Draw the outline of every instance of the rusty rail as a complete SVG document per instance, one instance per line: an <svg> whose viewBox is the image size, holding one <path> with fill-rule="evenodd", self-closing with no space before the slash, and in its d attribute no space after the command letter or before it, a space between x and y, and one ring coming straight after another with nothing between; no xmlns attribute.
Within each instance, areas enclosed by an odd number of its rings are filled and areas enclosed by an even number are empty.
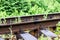
<svg viewBox="0 0 60 40"><path fill-rule="evenodd" d="M38 15L28 16L16 17L5 18L1 18L0 21L1 21L0 24L0 33L9 33L10 32L8 28L11 26L12 26L13 33L14 32L18 32L20 29L25 30L32 30L37 29L41 27L56 27L56 25L60 20L60 13L56 13L52 14L48 14L46 19L44 19L45 13L44 15L42 14L43 15Z"/></svg>

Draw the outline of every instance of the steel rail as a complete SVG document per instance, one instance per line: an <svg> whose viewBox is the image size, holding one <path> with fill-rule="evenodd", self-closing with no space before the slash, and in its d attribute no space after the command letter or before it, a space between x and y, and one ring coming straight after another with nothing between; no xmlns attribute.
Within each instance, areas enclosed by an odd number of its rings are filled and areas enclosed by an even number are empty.
<svg viewBox="0 0 60 40"><path fill-rule="evenodd" d="M54 13L52 14L48 14L46 19L44 19L45 14L43 15L36 15L28 16L16 17L4 18L1 19L2 24L1 22L0 25L0 34L5 33L9 33L10 32L8 28L11 26L12 26L13 33L14 32L18 32L20 29L25 30L32 30L37 29L41 27L56 27L56 25L60 20L60 13ZM18 22L14 23L15 19L18 19L19 18L21 19L18 21L22 21L20 22ZM6 20L6 23L3 22ZM11 24L10 22L11 20ZM16 21L17 21L18 20L16 20Z"/></svg>

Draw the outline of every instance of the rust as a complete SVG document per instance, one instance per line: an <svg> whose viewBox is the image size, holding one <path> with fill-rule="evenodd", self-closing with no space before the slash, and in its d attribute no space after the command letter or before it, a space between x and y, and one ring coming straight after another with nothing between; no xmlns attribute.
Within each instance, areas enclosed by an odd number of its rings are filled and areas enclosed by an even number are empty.
<svg viewBox="0 0 60 40"><path fill-rule="evenodd" d="M56 27L56 25L60 20L60 13L56 13L58 14L49 14L47 15L47 19L44 19L44 15L43 14L41 15L36 15L28 16L16 17L4 18L1 19L2 23L0 23L0 34L5 33L9 33L10 32L8 28L11 26L12 26L13 33L16 32L17 32L21 29L25 31L26 30L32 30L37 29L41 27L45 27L43 28L47 27L45 28L50 27ZM4 22L5 20L5 24Z"/></svg>
<svg viewBox="0 0 60 40"><path fill-rule="evenodd" d="M12 28L13 32L16 32L20 30L20 29L25 30L31 30L38 29L38 27L55 27L58 22L59 20L60 22L60 20L56 19L57 20L48 20L42 21L38 22L40 21L36 22L30 22L32 23L28 22L30 23L21 24L20 26L20 24L10 25L14 28ZM9 32L8 27L9 29L9 26L5 25L3 25L1 29L0 27L0 32L2 33L5 32L3 33L8 32ZM7 26L7 27L4 28L4 26ZM1 25L0 24L0 26L1 26ZM1 30L2 30L2 31L1 32Z"/></svg>

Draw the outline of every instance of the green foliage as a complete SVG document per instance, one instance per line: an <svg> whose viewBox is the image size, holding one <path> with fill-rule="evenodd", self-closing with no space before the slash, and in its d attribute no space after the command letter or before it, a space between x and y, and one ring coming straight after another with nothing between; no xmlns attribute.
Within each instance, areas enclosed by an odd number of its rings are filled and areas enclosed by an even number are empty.
<svg viewBox="0 0 60 40"><path fill-rule="evenodd" d="M60 31L60 22L58 22L57 27L57 31Z"/></svg>
<svg viewBox="0 0 60 40"><path fill-rule="evenodd" d="M58 34L60 34L60 22L58 22L56 26L57 26L56 29L55 33Z"/></svg>
<svg viewBox="0 0 60 40"><path fill-rule="evenodd" d="M60 12L60 0L0 0L0 14L1 12L0 18L3 17L9 17L16 16L20 16L33 15L45 13L49 13L53 12L51 13L56 12Z"/></svg>
<svg viewBox="0 0 60 40"><path fill-rule="evenodd" d="M43 33L38 39L39 40L52 40L51 37L44 37ZM54 40L59 40L57 36Z"/></svg>

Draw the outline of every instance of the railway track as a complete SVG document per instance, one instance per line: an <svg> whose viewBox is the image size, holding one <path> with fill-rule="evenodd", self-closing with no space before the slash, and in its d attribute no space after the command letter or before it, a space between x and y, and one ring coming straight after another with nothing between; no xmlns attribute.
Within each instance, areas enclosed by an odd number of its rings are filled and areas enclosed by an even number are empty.
<svg viewBox="0 0 60 40"><path fill-rule="evenodd" d="M33 31L31 30L35 30L36 28L37 31L36 36L38 36L39 31L41 28L45 28L52 27L50 28L56 27L56 25L60 20L60 13L52 13L54 14L49 14L48 13L47 18L45 18L43 17L47 15L43 14L45 15L41 14L43 15L36 15L28 16L16 17L5 18L1 18L0 21L0 34L10 33L10 32L9 28L12 27L12 31L13 33L18 32L21 30L27 31L28 30ZM30 32L32 34L33 36L32 32ZM34 36L35 36L35 35L34 34Z"/></svg>
<svg viewBox="0 0 60 40"><path fill-rule="evenodd" d="M27 16L17 17L5 18L0 19L1 23L0 21L0 30L1 30L3 31L0 31L0 33L5 33L9 32L9 29L8 29L11 25L12 27L13 32L18 31L21 29L24 30L32 30L36 29L40 27L56 27L56 25L60 20L60 13L54 13L52 14L48 14L46 19L44 19L44 16L46 15L41 14L43 15L39 15ZM31 25L31 26L30 27L30 25ZM4 29L5 30L3 30L3 29Z"/></svg>

